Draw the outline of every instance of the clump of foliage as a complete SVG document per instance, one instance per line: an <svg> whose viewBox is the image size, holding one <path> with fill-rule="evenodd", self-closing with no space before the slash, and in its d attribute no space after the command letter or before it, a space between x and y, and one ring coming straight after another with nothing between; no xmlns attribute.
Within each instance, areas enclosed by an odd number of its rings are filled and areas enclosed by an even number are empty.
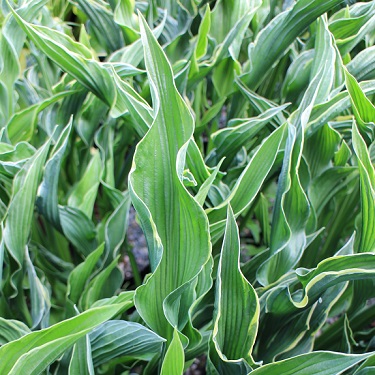
<svg viewBox="0 0 375 375"><path fill-rule="evenodd" d="M374 373L375 219L375 106L375 2L350 3L340 0L178 0L56 0L2 0L0 54L0 374L125 374L134 371L145 374L181 375L197 357L205 356L208 374L351 374L362 375ZM141 274L127 236L131 204L147 241L149 268ZM124 279L124 255L130 258L134 277Z"/></svg>

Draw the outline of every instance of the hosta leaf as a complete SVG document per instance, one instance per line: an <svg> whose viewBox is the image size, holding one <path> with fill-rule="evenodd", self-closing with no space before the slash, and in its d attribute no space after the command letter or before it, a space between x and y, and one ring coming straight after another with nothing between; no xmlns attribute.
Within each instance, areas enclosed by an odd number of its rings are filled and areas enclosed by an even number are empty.
<svg viewBox="0 0 375 375"><path fill-rule="evenodd" d="M33 332L22 337L5 345L0 348L0 353L2 360L0 364L0 372L6 374L18 374L27 368L28 374L40 374L45 368L59 357L63 352L74 344L79 339L88 333L93 329L111 318L132 306L133 292L126 292L117 297L107 305L99 307L93 308L73 318L63 321L41 331Z"/></svg>
<svg viewBox="0 0 375 375"><path fill-rule="evenodd" d="M79 0L75 0L74 3L87 15L91 22L90 26L90 30L93 36L99 41L100 45L105 47L107 51L111 52L117 50L122 47L123 43L120 34L120 29L114 21L113 16L110 11L99 2Z"/></svg>
<svg viewBox="0 0 375 375"><path fill-rule="evenodd" d="M290 101L299 101L301 93L305 90L308 85L311 74L312 63L315 52L313 49L298 54L289 67L285 78L283 84L282 93L285 100Z"/></svg>
<svg viewBox="0 0 375 375"><path fill-rule="evenodd" d="M332 37L328 29L326 16L322 16L318 21L314 51L315 51L311 71L311 80L318 74L324 75L325 79L321 81L318 87L314 104L318 104L325 101L330 93L334 82L336 72L335 69L336 51L334 47ZM324 61L323 70L322 69L322 61Z"/></svg>
<svg viewBox="0 0 375 375"><path fill-rule="evenodd" d="M90 333L90 338L93 360L96 366L108 362L113 358L125 356L146 360L150 360L156 355L161 353L162 345L165 340L145 327L137 323L120 320L112 320L104 323Z"/></svg>
<svg viewBox="0 0 375 375"><path fill-rule="evenodd" d="M319 0L310 1L306 0L302 0L295 3L293 7L284 11L274 18L258 35L253 45L250 49L249 54L251 65L250 71L243 76L244 83L252 89L258 87L271 67L289 47L299 34L321 15L342 2L342 0L331 0L327 1ZM282 41L278 43L275 41Z"/></svg>
<svg viewBox="0 0 375 375"><path fill-rule="evenodd" d="M110 216L105 226L105 233L106 255L111 258L116 257L125 238L128 225L128 215L131 203L130 198L129 192L126 192L122 197L122 199L118 205Z"/></svg>
<svg viewBox="0 0 375 375"><path fill-rule="evenodd" d="M25 255L26 261L26 267L28 276L30 292L31 315L33 323L32 329L39 325L43 328L48 326L49 314L51 305L50 298L50 294L46 286L42 284L42 283L37 274L34 266L29 256L27 251Z"/></svg>
<svg viewBox="0 0 375 375"><path fill-rule="evenodd" d="M201 207L187 191L181 182L185 161L185 155L188 144L193 132L193 121L188 108L178 93L175 87L171 68L164 54L144 20L141 19L141 33L144 46L145 60L151 85L156 115L150 130L138 145L129 179L131 198L140 218L148 242L151 266L154 273L136 292L136 307L141 316L154 331L172 341L172 328L164 316L163 303L166 297L175 290L194 281L209 258L210 251L207 219ZM185 322L187 311L181 310L179 314ZM185 299L188 305L194 301ZM157 172L158 179L151 177ZM146 156L153 155L151 159Z"/></svg>
<svg viewBox="0 0 375 375"><path fill-rule="evenodd" d="M263 366L251 372L254 375L277 375L281 374L286 375L309 375L313 374L320 375L336 375L340 374L373 355L373 353L369 353L357 355L353 355L330 352L314 352L305 354L288 359Z"/></svg>
<svg viewBox="0 0 375 375"><path fill-rule="evenodd" d="M61 230L60 218L58 206L58 184L60 167L67 147L68 141L72 126L72 119L61 133L52 151L52 155L45 165L43 179L38 191L37 205L39 210L46 219L53 224L56 228Z"/></svg>
<svg viewBox="0 0 375 375"><path fill-rule="evenodd" d="M375 373L375 366L368 366L370 367L366 367L357 372L354 373L357 375L374 375Z"/></svg>
<svg viewBox="0 0 375 375"><path fill-rule="evenodd" d="M118 281L113 272L114 271L119 271L116 268L119 260L120 254L113 261L91 280L83 292L80 298L80 306L85 310L92 306L102 295L104 290L105 284L110 287ZM113 289L113 294L121 285L121 280Z"/></svg>
<svg viewBox="0 0 375 375"><path fill-rule="evenodd" d="M2 291L3 271L4 265L4 261L5 249L4 242L2 234L3 234L3 225L2 220L4 219L0 216L0 258L0 294ZM5 213L4 211L4 215L5 217ZM3 210L6 211L6 210L7 209Z"/></svg>
<svg viewBox="0 0 375 375"><path fill-rule="evenodd" d="M109 58L109 62L120 62L129 64L136 67L141 63L143 59L143 55L142 51L143 47L141 38L138 38L137 40L113 53ZM156 38L159 38L163 31L166 23L167 18L167 14L165 13L163 18L159 24L152 30Z"/></svg>
<svg viewBox="0 0 375 375"><path fill-rule="evenodd" d="M367 97L354 77L345 69L345 80L346 84L350 97L354 114L359 125L361 130L365 132L374 132L375 107L372 103Z"/></svg>
<svg viewBox="0 0 375 375"><path fill-rule="evenodd" d="M354 76L358 82L359 81L375 79L375 46L372 46L363 50L350 61L346 66L350 74Z"/></svg>
<svg viewBox="0 0 375 375"><path fill-rule="evenodd" d="M14 177L19 171L29 158L33 156L36 150L29 144L25 142L21 142L16 145L12 146L6 143L0 143L0 174L4 176Z"/></svg>
<svg viewBox="0 0 375 375"><path fill-rule="evenodd" d="M94 206L95 201L103 171L102 163L99 152L95 152L92 157L86 169L84 174L80 180L77 184L72 190L68 200L68 206L77 209L84 213L88 218L92 217Z"/></svg>
<svg viewBox="0 0 375 375"><path fill-rule="evenodd" d="M316 49L326 49L321 55L317 53L316 57L324 56L323 60L319 60L319 69L314 66L315 75L305 93L299 108L290 118L289 131L284 157L283 168L281 172L272 223L270 247L271 257L258 269L257 278L261 284L266 285L275 281L290 270L300 259L307 244L307 224L310 214L310 204L301 183L300 172L300 166L302 150L304 146L304 131L311 113L315 100L322 100L323 96L327 94L325 81L327 76L333 77L333 65L325 65L325 59L330 60L334 54L334 50L331 44L330 36L327 30L326 20L322 17L319 21L318 27L325 43L320 39L316 39Z"/></svg>
<svg viewBox="0 0 375 375"><path fill-rule="evenodd" d="M368 32L374 28L375 22L375 8L374 4L370 2L371 3L360 3L354 4L347 9L343 9L332 17L334 19L330 23L330 29L336 41L336 43L340 51L343 56L352 50L365 36Z"/></svg>
<svg viewBox="0 0 375 375"><path fill-rule="evenodd" d="M1 14L6 18L2 22L2 37L0 41L0 88L3 100L0 105L0 118L6 123L13 111L15 103L14 91L14 85L19 76L21 67L19 62L22 48L26 40L26 36L22 30L12 17L8 16L4 16L8 13L8 9L7 9ZM40 12L42 8L46 3L46 0L38 0L30 2L26 2L19 4L18 12L28 21L32 21ZM5 1L2 7L7 8Z"/></svg>
<svg viewBox="0 0 375 375"><path fill-rule="evenodd" d="M254 14L259 7L261 2L257 0L248 0L228 1L220 0L215 3L215 6L211 13L211 20L212 20L210 33L216 40L218 44L222 43L225 39L225 38L238 20L245 14ZM231 45L230 50L233 59L237 59L244 34L246 30L245 28L236 40L236 42Z"/></svg>
<svg viewBox="0 0 375 375"><path fill-rule="evenodd" d="M353 167L336 167L328 169L324 172L312 182L309 188L309 198L313 207L314 207L315 211L318 216L323 212L326 206L334 197L341 189L345 189L347 186L349 178L350 179L356 178L357 170Z"/></svg>
<svg viewBox="0 0 375 375"><path fill-rule="evenodd" d="M352 153L347 143L343 140L340 147L336 153L335 152L334 160L334 164L337 166L345 166L349 159Z"/></svg>
<svg viewBox="0 0 375 375"><path fill-rule="evenodd" d="M184 350L181 342L179 336L178 330L174 328L173 338L169 346L164 359L161 370L161 375L175 374L178 375L178 374L182 375L184 368Z"/></svg>
<svg viewBox="0 0 375 375"><path fill-rule="evenodd" d="M238 366L240 362L244 362L246 370L246 362L253 365L252 353L252 349L255 342L258 326L259 312L259 304L257 294L251 285L245 278L240 270L239 265L240 242L238 230L232 210L229 204L228 209L228 215L216 282L216 290L214 324L212 339L214 346L211 346L210 353L215 350L218 354L211 359L217 370L221 374L229 374L231 369L240 375Z"/></svg>
<svg viewBox="0 0 375 375"><path fill-rule="evenodd" d="M373 3L338 0L149 0L34 0L0 0L0 316L0 374L41 373L87 374L129 372L181 374L205 363L207 374L287 373L331 375L372 372L375 355L345 356L343 352L366 353L373 349L374 249L375 156L373 99L375 94L374 43L375 7ZM135 290L117 297L121 289Z"/></svg>
<svg viewBox="0 0 375 375"><path fill-rule="evenodd" d="M285 126L281 126L268 137L265 140L255 153L237 181L230 194L221 204L211 209L207 209L213 244L217 241L223 233L225 225L226 211L229 202L236 217L251 204L256 196L274 163L278 151L284 134Z"/></svg>
<svg viewBox="0 0 375 375"><path fill-rule="evenodd" d="M84 213L77 209L66 206L59 206L59 210L60 220L62 228L64 234L71 243L85 256L89 255L97 246L96 233L94 224Z"/></svg>
<svg viewBox="0 0 375 375"><path fill-rule="evenodd" d="M340 133L334 130L328 125L325 125L314 133L310 138L306 140L304 149L303 153L309 166L310 173L313 179L321 174L327 169L332 166L331 160L333 160L335 152L338 148L339 143L341 139Z"/></svg>
<svg viewBox="0 0 375 375"><path fill-rule="evenodd" d="M135 129L140 136L143 136L151 125L153 120L152 108L148 104L128 83L123 80L114 72L114 79L116 84L117 92L117 98L115 106L112 109L110 114L114 117L118 117L123 115L127 110L134 119L138 127Z"/></svg>
<svg viewBox="0 0 375 375"><path fill-rule="evenodd" d="M91 354L91 348L88 334L78 340L74 345L71 359L69 365L69 375L71 374L94 375L94 371Z"/></svg>
<svg viewBox="0 0 375 375"><path fill-rule="evenodd" d="M237 120L231 120L226 128L219 130L211 135L211 136L216 147L216 155L219 160L224 156L226 157L222 167L227 168L239 150L255 137L257 133L261 130L275 117L284 109L289 105L284 105L278 107L269 109L257 117L253 118Z"/></svg>
<svg viewBox="0 0 375 375"><path fill-rule="evenodd" d="M225 59L224 59L218 63L213 72L212 77L212 81L216 90L220 97L229 96L234 90L234 82L235 78L240 72L240 64L236 61L230 57Z"/></svg>
<svg viewBox="0 0 375 375"><path fill-rule="evenodd" d="M360 227L360 240L359 251L364 252L375 251L375 240L374 236L375 230L375 171L371 161L370 156L365 143L359 132L355 122L353 122L352 135L354 150L357 157L360 176L361 192L361 215L362 219Z"/></svg>
<svg viewBox="0 0 375 375"><path fill-rule="evenodd" d="M199 60L200 58L204 57L207 51L208 39L207 37L211 27L211 16L210 7L206 4L206 9L201 23L199 29L198 33L196 46L194 51L194 55L195 59Z"/></svg>
<svg viewBox="0 0 375 375"><path fill-rule="evenodd" d="M16 262L18 268L22 267L31 226L34 211L34 207L37 191L42 175L42 169L46 160L50 144L50 140L37 151L33 157L29 160L17 174L13 183L13 192L11 202L9 206L3 234L3 238L7 249Z"/></svg>
<svg viewBox="0 0 375 375"><path fill-rule="evenodd" d="M133 42L139 38L139 25L137 16L134 12L135 8L135 0L131 0L127 2L118 1L116 7L114 11L114 21L121 26L126 39Z"/></svg>
<svg viewBox="0 0 375 375"><path fill-rule="evenodd" d="M106 104L102 102L99 98L90 93L89 93L86 98L84 102L80 107L74 121L74 127L79 135L82 139L87 145L89 147L91 146L95 133L97 127L93 125L105 121L107 114L108 108Z"/></svg>
<svg viewBox="0 0 375 375"><path fill-rule="evenodd" d="M22 19L14 10L11 11L19 24L39 49L49 57L62 69L70 74L82 84L100 98L111 107L113 105L115 97L115 90L113 81L108 70L98 62L94 60L91 51L80 43L75 41L64 34L58 31L46 27L31 24Z"/></svg>
<svg viewBox="0 0 375 375"><path fill-rule="evenodd" d="M83 292L86 284L93 272L104 250L104 244L101 244L97 249L87 256L84 262L78 265L69 275L67 293L67 298L74 304L78 303L79 299Z"/></svg>
<svg viewBox="0 0 375 375"><path fill-rule="evenodd" d="M193 138L189 142L186 158L186 163L193 175L195 180L197 181L198 186L200 186L208 179L211 174L208 169L203 158L202 154Z"/></svg>
<svg viewBox="0 0 375 375"><path fill-rule="evenodd" d="M288 288L281 285L267 296L267 311L273 311L279 314L281 313L286 314L296 310L296 308L302 308L315 302L323 293L328 288L344 281L374 279L374 266L375 258L374 254L365 253L361 254L345 255L328 258L319 263L318 267L309 271L305 269L297 269L296 274L303 287L303 294L297 292L292 294Z"/></svg>
<svg viewBox="0 0 375 375"><path fill-rule="evenodd" d="M188 88L193 87L203 78L209 74L213 70L215 66L228 56L231 50L230 46L238 44L241 40L240 36L241 36L248 26L254 14L253 12L248 12L241 16L226 36L223 42L216 47L211 58L209 60L205 60L201 62L195 67L193 65L193 70L191 70L191 74L189 76Z"/></svg>
<svg viewBox="0 0 375 375"><path fill-rule="evenodd" d="M28 107L21 111L14 114L10 119L7 125L7 134L11 142L15 144L22 141L29 141L31 138L35 130L36 121L38 113L53 104L69 95L71 95L75 92L73 90L69 91L61 92L41 102Z"/></svg>
<svg viewBox="0 0 375 375"><path fill-rule="evenodd" d="M224 159L222 159L219 163L215 168L215 169L212 173L207 179L201 186L196 196L195 197L196 201L203 206L210 189L216 177L219 172L221 166Z"/></svg>
<svg viewBox="0 0 375 375"><path fill-rule="evenodd" d="M0 346L1 346L9 342L16 340L25 335L31 332L28 326L23 323L19 321L15 320L8 320L0 317Z"/></svg>
<svg viewBox="0 0 375 375"><path fill-rule="evenodd" d="M325 102L317 105L313 108L309 122L306 131L306 139L310 136L318 129L329 121L333 119L342 113L351 106L351 101L348 92L344 91L337 94L331 99ZM373 80L371 81L361 82L359 86L362 90L364 94L369 95L373 94L375 91L375 81ZM360 105L364 105L363 101Z"/></svg>
<svg viewBox="0 0 375 375"><path fill-rule="evenodd" d="M241 80L242 79L236 78L236 84L243 95L251 104L251 108L255 109L257 113L261 114L271 109L277 108L278 106L276 103L264 97L249 89ZM270 122L275 128L282 125L286 122L286 118L283 113L284 112L279 112L274 118L270 118Z"/></svg>

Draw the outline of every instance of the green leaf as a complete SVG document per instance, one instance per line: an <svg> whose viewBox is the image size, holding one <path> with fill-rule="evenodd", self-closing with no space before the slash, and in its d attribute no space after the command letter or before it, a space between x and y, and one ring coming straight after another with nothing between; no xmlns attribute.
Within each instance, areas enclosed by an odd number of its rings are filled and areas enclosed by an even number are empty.
<svg viewBox="0 0 375 375"><path fill-rule="evenodd" d="M192 302L193 283L210 257L210 249L207 219L202 208L186 190L182 182L186 151L194 129L193 119L188 108L175 88L171 66L144 20L141 17L141 33L144 46L145 60L151 86L156 116L150 130L137 146L129 179L130 194L134 205L138 213L148 243L151 266L153 273L136 292L136 304L138 312L150 327L157 333L171 341L173 329L164 315L163 302L173 291L184 303L176 318L182 328L188 320L188 312L184 307L189 308ZM186 297L182 296L183 290L187 290L190 294ZM153 178L155 172L159 178ZM190 290L185 288L190 285ZM152 153L152 158L148 157Z"/></svg>
<svg viewBox="0 0 375 375"><path fill-rule="evenodd" d="M361 254L344 255L328 258L318 264L316 268L309 270L300 268L295 271L297 276L303 287L303 292L291 293L287 286L281 284L269 294L266 294L267 311L273 311L285 314L290 313L313 303L321 296L326 289L345 281L373 279L374 275L374 266L375 258L374 254L365 253Z"/></svg>
<svg viewBox="0 0 375 375"><path fill-rule="evenodd" d="M305 354L288 359L263 366L251 372L254 375L277 375L281 374L286 375L309 375L313 374L320 375L335 375L340 374L373 355L373 353L369 353L357 355L352 355L330 352L314 352Z"/></svg>
<svg viewBox="0 0 375 375"><path fill-rule="evenodd" d="M84 213L77 209L66 206L59 206L59 210L60 220L63 232L67 239L85 256L89 255L97 246L96 233L95 227L93 223Z"/></svg>
<svg viewBox="0 0 375 375"><path fill-rule="evenodd" d="M246 146L268 123L289 105L284 105L275 108L271 108L261 114L258 117L245 119L234 119L229 122L228 127L219 130L211 135L214 144L216 148L216 155L218 159L225 157L223 167L227 169L233 159L243 146Z"/></svg>
<svg viewBox="0 0 375 375"><path fill-rule="evenodd" d="M60 168L68 144L68 140L72 126L72 118L61 133L51 153L51 157L47 162L45 166L43 179L38 191L37 206L42 215L57 228L61 230L60 218L58 204L58 185Z"/></svg>
<svg viewBox="0 0 375 375"><path fill-rule="evenodd" d="M344 56L352 50L375 26L375 8L374 4L370 2L371 3L357 3L346 9L343 9L335 14L330 23L330 29L335 39L341 54Z"/></svg>
<svg viewBox="0 0 375 375"><path fill-rule="evenodd" d="M34 25L29 23L24 20L11 8L12 12L18 23L29 37L39 49L55 62L59 67L70 74L82 84L111 107L115 99L115 90L113 81L108 70L101 64L93 59L92 53L82 44L75 41L66 35L58 31L42 26Z"/></svg>
<svg viewBox="0 0 375 375"><path fill-rule="evenodd" d="M110 259L116 257L125 239L126 234L128 227L128 216L131 202L129 192L126 192L123 196L121 201L110 216L105 226L105 234L106 254Z"/></svg>
<svg viewBox="0 0 375 375"><path fill-rule="evenodd" d="M225 224L226 213L228 202L232 206L234 214L236 217L248 207L254 200L273 165L280 147L284 134L285 126L282 126L277 129L269 136L265 140L255 153L250 161L236 182L229 196L220 204L210 209L206 210L210 223L212 242L215 243L221 236L224 230Z"/></svg>
<svg viewBox="0 0 375 375"><path fill-rule="evenodd" d="M69 375L71 374L94 375L94 371L91 354L91 347L88 334L78 340L74 345L71 359L69 365Z"/></svg>
<svg viewBox="0 0 375 375"><path fill-rule="evenodd" d="M184 368L184 350L181 342L179 336L178 330L175 327L173 334L173 338L169 346L165 356L161 370L161 375L167 375L171 374L182 375Z"/></svg>
<svg viewBox="0 0 375 375"><path fill-rule="evenodd" d="M359 252L375 252L375 237L374 239L375 228L375 170L372 164L368 150L365 142L361 136L355 123L353 121L352 135L354 150L357 157L360 176L361 196L361 216L362 218L360 226L360 239Z"/></svg>
<svg viewBox="0 0 375 375"><path fill-rule="evenodd" d="M87 256L84 262L80 264L70 273L67 285L67 297L73 304L77 304L85 288L85 286L93 272L104 250L104 244L101 244L97 249Z"/></svg>
<svg viewBox="0 0 375 375"><path fill-rule="evenodd" d="M85 310L92 306L94 302L98 300L102 294L106 283L113 284L117 281L112 272L116 269L120 256L119 254L112 262L91 280L83 292L80 299L80 304L83 308ZM116 286L113 291L114 293L121 285L121 280L119 285Z"/></svg>
<svg viewBox="0 0 375 375"><path fill-rule="evenodd" d="M209 177L201 186L198 192L195 197L196 201L202 206L203 206L210 189L216 177L220 170L220 168L224 160L223 158L219 163L215 168L215 169Z"/></svg>
<svg viewBox="0 0 375 375"><path fill-rule="evenodd" d="M257 295L250 283L246 280L241 271L239 266L240 244L239 234L232 209L229 204L225 232L217 274L215 303L214 324L212 339L214 346L209 350L215 350L219 358L213 360L214 365L220 374L224 374L229 373L231 368L239 374L238 369L239 362L247 362L249 366L254 363L252 356L252 352L258 328L259 312L259 304Z"/></svg>
<svg viewBox="0 0 375 375"><path fill-rule="evenodd" d="M30 330L28 326L23 323L19 321L15 320L8 320L1 317L0 318L0 344L1 346L9 342L16 340L29 333L30 333Z"/></svg>
<svg viewBox="0 0 375 375"><path fill-rule="evenodd" d="M350 74L355 77L357 81L359 81L375 79L375 46L372 46L365 49L358 53L346 66Z"/></svg>
<svg viewBox="0 0 375 375"><path fill-rule="evenodd" d="M309 166L309 169L311 174L311 178L315 178L320 175L326 170L332 166L332 161L335 155L335 152L338 148L339 143L341 139L340 133L334 130L329 125L325 125L314 133L305 143L303 153Z"/></svg>
<svg viewBox="0 0 375 375"><path fill-rule="evenodd" d="M251 70L242 77L244 83L252 89L257 88L265 78L268 71L289 47L290 45L301 33L305 29L318 17L342 2L342 0L316 0L312 1L308 0L300 0L291 8L277 15L258 35L254 43L250 48L249 54Z"/></svg>
<svg viewBox="0 0 375 375"><path fill-rule="evenodd" d="M33 324L32 329L40 325L43 328L48 326L49 314L51 305L50 298L50 293L46 286L42 284L42 283L37 274L34 266L29 256L28 252L25 253L26 267L27 271L30 290L30 294L31 314Z"/></svg>
<svg viewBox="0 0 375 375"><path fill-rule="evenodd" d="M162 349L162 345L165 340L145 327L137 323L120 320L112 320L102 324L90 333L90 338L93 360L96 366L109 362L113 358L125 356L149 361L156 355L160 354Z"/></svg>
<svg viewBox="0 0 375 375"><path fill-rule="evenodd" d="M13 189L12 198L8 210L3 237L7 250L17 263L18 268L22 267L25 255L26 247L29 237L34 211L34 207L37 191L42 175L42 169L46 160L50 144L48 140L22 168L15 177L13 184Z"/></svg>
<svg viewBox="0 0 375 375"><path fill-rule="evenodd" d="M12 146L6 143L0 143L0 173L4 176L13 177L19 172L22 167L35 153L35 149L29 144L24 142L21 142L16 145Z"/></svg>
<svg viewBox="0 0 375 375"><path fill-rule="evenodd" d="M84 174L78 183L73 188L68 199L68 206L77 209L84 213L88 218L91 218L93 213L94 205L103 171L102 163L99 152L95 152L92 157L86 169Z"/></svg>
<svg viewBox="0 0 375 375"><path fill-rule="evenodd" d="M323 103L317 105L313 108L309 122L306 129L306 138L308 138L318 129L329 121L333 120L351 106L351 99L346 90L337 94L331 99ZM368 81L362 82L359 85L364 94L369 95L373 94L375 91L375 81Z"/></svg>
<svg viewBox="0 0 375 375"><path fill-rule="evenodd" d="M10 141L14 144L23 141L29 141L32 137L35 130L37 119L37 115L42 111L48 107L54 104L58 101L68 96L73 94L78 91L71 90L58 93L41 102L28 107L21 111L14 114L10 119L7 125L7 134Z"/></svg>
<svg viewBox="0 0 375 375"><path fill-rule="evenodd" d="M99 2L87 1L80 0L76 0L72 2L77 4L78 8L87 15L91 22L90 27L91 34L97 39L101 46L105 47L107 51L113 51L117 50L122 47L123 43L120 34L120 29L114 21L113 16L109 10Z"/></svg>
<svg viewBox="0 0 375 375"><path fill-rule="evenodd" d="M27 368L28 374L39 374L49 365L53 362L67 349L73 345L76 341L107 320L132 306L133 292L127 292L120 295L113 301L110 304L99 307L93 308L73 318L63 321L41 331L33 332L22 337L5 345L0 348L0 355L2 359L0 366L0 372L5 374L14 375L19 374L21 370Z"/></svg>
<svg viewBox="0 0 375 375"><path fill-rule="evenodd" d="M205 60L201 62L195 67L194 64L189 76L188 88L193 87L213 70L215 66L228 56L228 54L235 54L239 51L233 51L232 45L235 49L236 48L241 45L242 41L241 37L248 26L253 16L253 12L248 12L241 16L226 36L222 43L217 46L214 51L211 58L209 60Z"/></svg>
<svg viewBox="0 0 375 375"><path fill-rule="evenodd" d="M375 107L372 103L367 97L354 77L345 69L345 80L346 84L350 97L353 111L359 126L362 131L367 132L372 131L370 132L374 133L374 129Z"/></svg>
<svg viewBox="0 0 375 375"><path fill-rule="evenodd" d="M307 244L308 224L310 213L310 205L301 182L300 171L300 166L304 141L304 134L315 100L322 99L321 95L325 92L325 74L332 76L332 66L326 66L325 59L319 62L319 68L314 67L315 75L306 91L299 107L289 118L288 137L285 148L283 166L281 171L272 222L270 248L270 258L265 261L258 270L257 279L263 286L275 281L291 270L302 256ZM318 24L322 34L327 35L326 23L323 17ZM322 48L320 38L316 42L316 48ZM329 56L333 52L329 50L325 53ZM325 41L330 43L330 37Z"/></svg>
<svg viewBox="0 0 375 375"><path fill-rule="evenodd" d="M199 29L198 34L197 41L194 53L195 53L195 59L199 60L200 58L204 57L207 51L208 40L207 37L211 27L211 16L210 7L206 4L206 9L201 23Z"/></svg>
<svg viewBox="0 0 375 375"><path fill-rule="evenodd" d="M218 44L222 43L236 23L243 15L248 14L252 17L261 4L260 0L252 1L245 0L229 1L220 0L215 3L215 6L211 13L211 24L210 35L214 37ZM230 52L233 59L237 59L246 29L243 29L234 43L230 46ZM248 19L248 23L252 19Z"/></svg>

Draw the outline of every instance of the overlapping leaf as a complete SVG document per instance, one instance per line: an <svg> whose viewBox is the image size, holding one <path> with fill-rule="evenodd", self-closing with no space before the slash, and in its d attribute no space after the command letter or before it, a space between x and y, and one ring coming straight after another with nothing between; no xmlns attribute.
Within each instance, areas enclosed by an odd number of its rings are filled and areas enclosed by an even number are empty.
<svg viewBox="0 0 375 375"><path fill-rule="evenodd" d="M163 305L166 298L172 293L178 293L181 303L176 323L182 329L188 318L188 308L193 302L193 282L201 271L202 267L208 260L210 251L207 219L202 209L186 190L181 182L187 146L193 131L193 120L186 105L176 90L170 65L144 20L140 24L142 37L145 48L145 59L152 88L153 98L156 114L154 121L149 131L138 145L130 178L130 190L133 203L139 214L148 243L153 274L144 285L137 289L135 301L138 311L149 326L156 332L171 341L172 337L172 327L164 315ZM190 288L183 295L178 289L190 284ZM147 155L153 155L151 160ZM158 178L152 178L156 174Z"/></svg>
<svg viewBox="0 0 375 375"><path fill-rule="evenodd" d="M210 358L212 369L212 373L227 374L234 373L245 374L253 363L252 354L252 350L255 340L258 326L259 312L259 304L257 294L251 285L244 277L239 268L239 254L240 248L239 235L232 209L229 204L228 209L228 214L216 283L216 289L214 323L212 338L212 342L210 346ZM235 336L236 340L232 340Z"/></svg>

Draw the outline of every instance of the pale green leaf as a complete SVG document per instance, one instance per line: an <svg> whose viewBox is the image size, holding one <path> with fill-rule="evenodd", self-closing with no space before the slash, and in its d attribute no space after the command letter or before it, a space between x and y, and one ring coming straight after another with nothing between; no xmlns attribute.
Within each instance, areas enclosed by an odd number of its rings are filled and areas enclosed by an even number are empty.
<svg viewBox="0 0 375 375"><path fill-rule="evenodd" d="M182 375L184 368L184 350L181 342L179 336L178 330L175 327L173 334L173 338L169 346L165 356L161 370L161 375L167 375L171 374Z"/></svg>
<svg viewBox="0 0 375 375"><path fill-rule="evenodd" d="M28 374L39 374L50 364L54 361L67 349L73 345L76 341L107 320L132 306L133 292L126 292L116 298L112 303L91 309L73 318L63 321L41 331L33 332L22 337L5 345L0 348L0 355L2 359L0 366L0 373L15 375L21 373L23 369L27 368Z"/></svg>

